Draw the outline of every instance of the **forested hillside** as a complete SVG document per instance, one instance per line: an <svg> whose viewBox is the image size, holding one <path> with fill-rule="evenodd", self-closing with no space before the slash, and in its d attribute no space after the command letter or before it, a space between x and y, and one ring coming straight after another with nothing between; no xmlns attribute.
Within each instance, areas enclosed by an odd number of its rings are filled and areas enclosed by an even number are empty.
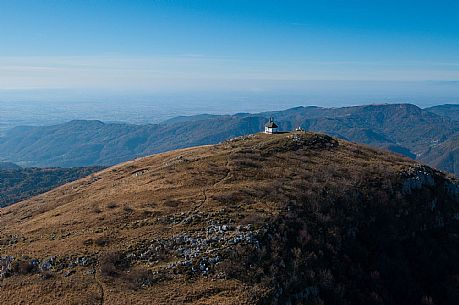
<svg viewBox="0 0 459 305"><path fill-rule="evenodd" d="M31 197L35 195L43 193L68 182L73 181L91 174L102 169L101 167L90 167L86 168L27 168L19 169L15 168L5 169L0 169L0 208Z"/></svg>

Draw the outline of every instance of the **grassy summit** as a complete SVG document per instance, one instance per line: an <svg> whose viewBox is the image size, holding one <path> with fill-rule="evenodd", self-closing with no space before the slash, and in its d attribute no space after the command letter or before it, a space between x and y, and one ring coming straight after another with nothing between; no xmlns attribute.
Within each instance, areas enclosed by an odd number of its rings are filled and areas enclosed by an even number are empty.
<svg viewBox="0 0 459 305"><path fill-rule="evenodd" d="M459 241L457 233L459 206L459 185L454 179L408 159L320 134L300 132L274 135L259 134L235 139L216 145L184 149L126 162L15 205L0 210L0 264L1 304L14 304L22 301L28 304L287 304L454 304L459 294Z"/></svg>

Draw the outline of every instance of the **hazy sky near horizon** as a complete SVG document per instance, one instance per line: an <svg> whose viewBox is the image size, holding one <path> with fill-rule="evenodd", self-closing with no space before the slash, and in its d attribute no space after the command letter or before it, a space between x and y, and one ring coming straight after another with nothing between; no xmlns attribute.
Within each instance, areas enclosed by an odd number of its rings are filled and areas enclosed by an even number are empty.
<svg viewBox="0 0 459 305"><path fill-rule="evenodd" d="M459 2L442 0L430 1L384 0L360 1L224 0L160 0L154 1L58 0L0 0L0 91L17 90L47 90L140 91L149 93L179 91L244 90L258 92L276 89L292 90L304 88L304 84L311 81L378 82L396 81L405 82L448 82L451 94L458 96L459 64Z"/></svg>

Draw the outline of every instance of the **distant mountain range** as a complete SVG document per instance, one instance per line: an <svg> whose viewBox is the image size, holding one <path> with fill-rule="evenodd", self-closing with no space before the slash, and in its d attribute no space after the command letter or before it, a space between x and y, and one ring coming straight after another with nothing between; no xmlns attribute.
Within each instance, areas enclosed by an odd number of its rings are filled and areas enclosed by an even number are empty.
<svg viewBox="0 0 459 305"><path fill-rule="evenodd" d="M21 169L21 167L15 164L16 163L8 162L0 162L0 170L11 169Z"/></svg>
<svg viewBox="0 0 459 305"><path fill-rule="evenodd" d="M442 105L436 106L429 108L425 109L427 110L434 113L439 115L448 117L454 120L459 121L459 105L457 104L445 104L447 105Z"/></svg>
<svg viewBox="0 0 459 305"><path fill-rule="evenodd" d="M192 146L217 143L232 137L260 132L269 117L273 115L281 130L291 130L300 126L306 130L322 132L347 140L366 144L402 154L414 159L419 160L439 169L459 175L459 105L443 105L425 109L409 104L386 104L338 108L299 107L281 111L254 114L242 113L231 115L203 115L174 118L161 124L141 125L106 123L98 121L73 121L60 125L37 127L17 127L8 131L0 140L0 160L13 162L22 166L55 166L66 167L100 165L112 165L141 156Z"/></svg>

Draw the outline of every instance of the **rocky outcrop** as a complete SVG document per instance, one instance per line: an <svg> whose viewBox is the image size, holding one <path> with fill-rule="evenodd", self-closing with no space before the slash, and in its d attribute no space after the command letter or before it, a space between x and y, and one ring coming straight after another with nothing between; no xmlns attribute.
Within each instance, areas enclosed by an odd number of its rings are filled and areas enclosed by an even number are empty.
<svg viewBox="0 0 459 305"><path fill-rule="evenodd" d="M4 256L0 257L0 278L3 278L9 275L12 271L12 264L14 260L14 257L10 256Z"/></svg>
<svg viewBox="0 0 459 305"><path fill-rule="evenodd" d="M402 190L405 193L410 194L415 191L423 188L424 187L434 187L435 185L434 173L432 169L428 168L425 166L420 166L416 167L411 167L402 173L402 175L405 179L403 183Z"/></svg>

